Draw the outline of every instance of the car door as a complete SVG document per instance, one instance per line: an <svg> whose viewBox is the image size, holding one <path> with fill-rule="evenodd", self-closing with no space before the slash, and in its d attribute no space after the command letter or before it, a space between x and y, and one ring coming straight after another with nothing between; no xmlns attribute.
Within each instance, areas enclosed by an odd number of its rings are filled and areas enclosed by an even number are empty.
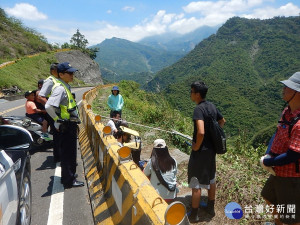
<svg viewBox="0 0 300 225"><path fill-rule="evenodd" d="M3 225L11 224L15 224L17 218L18 202L18 190L16 178L14 168L14 164L11 158L6 154L4 150L1 150L0 153L0 224Z"/></svg>

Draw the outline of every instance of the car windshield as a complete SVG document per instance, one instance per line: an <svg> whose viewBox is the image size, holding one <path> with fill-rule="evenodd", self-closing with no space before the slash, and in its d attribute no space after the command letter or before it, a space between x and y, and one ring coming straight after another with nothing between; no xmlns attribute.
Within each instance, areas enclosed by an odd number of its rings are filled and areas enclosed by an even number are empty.
<svg viewBox="0 0 300 225"><path fill-rule="evenodd" d="M29 138L28 140L28 135L21 130L5 126L0 126L0 149L5 149L12 148L16 146L21 146L26 145L28 146L30 142Z"/></svg>

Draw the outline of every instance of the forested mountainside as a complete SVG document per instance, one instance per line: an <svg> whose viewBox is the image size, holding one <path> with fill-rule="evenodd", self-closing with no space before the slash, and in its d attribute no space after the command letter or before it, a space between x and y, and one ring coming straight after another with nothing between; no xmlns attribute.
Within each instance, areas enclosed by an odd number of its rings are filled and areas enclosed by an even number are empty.
<svg viewBox="0 0 300 225"><path fill-rule="evenodd" d="M141 44L132 42L124 39L116 38L106 39L101 43L94 46L100 49L95 60L100 65L103 78L111 82L116 82L125 79L132 79L139 82L143 83L142 79L146 81L149 77L152 78L153 74L161 69L174 63L182 57L183 57L185 53L171 52L161 49L157 49Z"/></svg>
<svg viewBox="0 0 300 225"><path fill-rule="evenodd" d="M300 17L278 17L266 20L235 18L230 19L213 35L199 43L189 54L173 65L160 71L145 87L146 90L164 92L172 104L186 115L191 115L194 106L189 97L190 83L196 80L204 80L209 87L207 99L215 103L227 120L226 131L229 135L235 135L241 133L251 136L275 124L279 117L284 103L281 99L281 86L279 81L290 76L295 72L300 70Z"/></svg>
<svg viewBox="0 0 300 225"><path fill-rule="evenodd" d="M34 30L30 28L25 27L20 20L13 18L9 18L6 14L3 9L0 8L0 61L4 61L7 59L13 59L21 57L25 55L29 55L34 54L40 52L45 52L52 49L43 36Z"/></svg>

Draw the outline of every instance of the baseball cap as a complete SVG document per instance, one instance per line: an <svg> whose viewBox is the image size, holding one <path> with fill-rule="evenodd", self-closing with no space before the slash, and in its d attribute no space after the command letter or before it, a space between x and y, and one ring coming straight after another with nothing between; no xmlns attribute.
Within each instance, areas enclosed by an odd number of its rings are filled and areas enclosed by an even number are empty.
<svg viewBox="0 0 300 225"><path fill-rule="evenodd" d="M164 140L162 139L156 139L154 142L154 148L166 148L166 144Z"/></svg>
<svg viewBox="0 0 300 225"><path fill-rule="evenodd" d="M286 80L280 81L282 83L286 86L298 92L300 92L300 72L297 72L293 74L290 78Z"/></svg>
<svg viewBox="0 0 300 225"><path fill-rule="evenodd" d="M26 97L28 97L31 93L35 93L32 91L26 91L24 95L26 99Z"/></svg>
<svg viewBox="0 0 300 225"><path fill-rule="evenodd" d="M72 67L70 63L68 62L64 62L57 65L57 71L58 73L62 73L66 72L73 73L76 71L77 71L77 69Z"/></svg>

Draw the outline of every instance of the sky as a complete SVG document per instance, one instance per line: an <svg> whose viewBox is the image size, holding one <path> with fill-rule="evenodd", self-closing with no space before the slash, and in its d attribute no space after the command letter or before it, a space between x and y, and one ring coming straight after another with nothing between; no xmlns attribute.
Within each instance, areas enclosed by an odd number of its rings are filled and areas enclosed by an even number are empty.
<svg viewBox="0 0 300 225"><path fill-rule="evenodd" d="M178 0L69 0L0 0L0 7L6 12L7 16L16 18L22 21L23 25L36 31L43 35L49 43L54 44L70 43L70 39L77 30L88 40L88 47L100 43L104 40L114 37L121 38L136 42L148 36L159 35L171 32L176 32L181 34L185 34L203 26L219 26L223 24L230 18L236 16L247 18L269 19L278 16L300 16L300 0L224 0L198 1Z"/></svg>

